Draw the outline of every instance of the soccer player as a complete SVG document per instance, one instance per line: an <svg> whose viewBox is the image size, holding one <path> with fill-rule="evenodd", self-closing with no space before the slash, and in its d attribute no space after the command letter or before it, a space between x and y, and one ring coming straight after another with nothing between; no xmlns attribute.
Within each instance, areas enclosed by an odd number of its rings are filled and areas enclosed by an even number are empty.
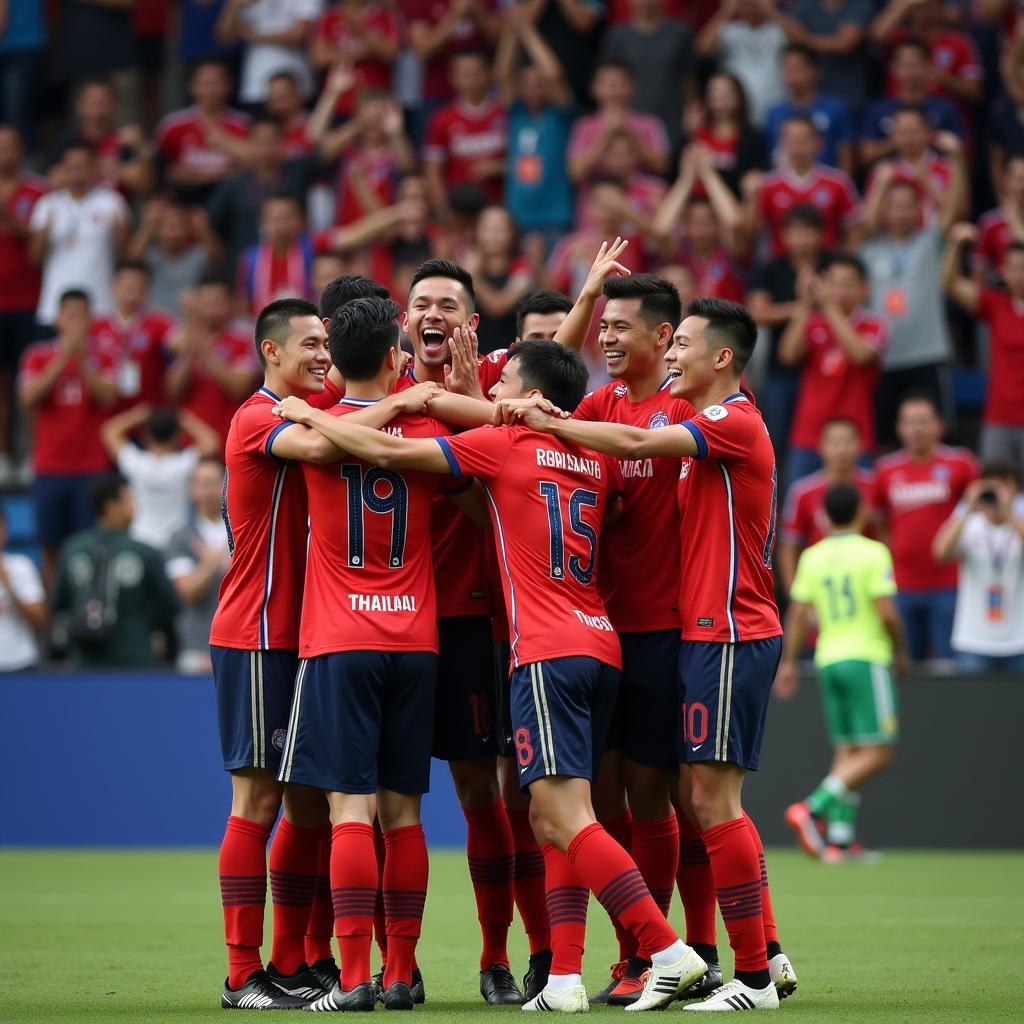
<svg viewBox="0 0 1024 1024"><path fill-rule="evenodd" d="M314 430L286 429L270 410L286 395L321 396L330 364L325 331L314 306L305 300L287 299L268 304L256 322L256 352L264 368L264 385L244 403L232 420L225 453L228 472L223 509L233 556L222 586L210 638L224 766L232 775L232 804L219 862L229 968L221 1005L262 1009L298 1007L336 983L337 973L328 943L305 945L317 875L317 863L327 810L322 794L293 786L284 795L285 811L269 855L275 914L272 962L264 972L261 957L267 867L266 844L282 803L282 788L276 780L295 680L308 515L305 486L293 460L337 460L341 454ZM377 424L380 410L356 414ZM402 407L396 399L386 418Z"/></svg>
<svg viewBox="0 0 1024 1024"><path fill-rule="evenodd" d="M680 611L682 620L678 699L683 719L677 735L678 758L688 767L689 792L680 792L680 803L693 809L709 859L720 908L736 955L736 977L705 1000L685 1007L698 1012L778 1007L779 994L788 995L796 986L796 977L773 931L761 842L739 799L745 773L757 768L769 696L781 653L781 628L774 600L771 563L776 521L777 477L772 445L758 411L740 390L740 378L756 343L757 327L746 308L724 300L699 298L691 302L667 356L671 396L689 401L696 413L682 424L652 429L617 423L584 422L558 414L538 399L510 411L534 428L627 460L680 457L681 569Z"/></svg>
<svg viewBox="0 0 1024 1024"><path fill-rule="evenodd" d="M437 668L437 623L431 540L431 511L438 481L431 475L379 469L347 455L339 468L303 462L309 495L309 554L300 631L300 665L279 776L281 782L327 790L333 829L330 872L342 966L340 984L312 1004L313 1011L372 1010L376 1000L370 980L370 947L378 881L373 822L378 816L386 847L383 881L388 956L382 998L386 1009L412 1009L412 959L419 933L427 881L427 852L419 815L421 796L428 789ZM333 313L330 326L331 359L346 381L346 396L324 416L334 422L389 396L404 367L395 303L377 298L356 299ZM399 415L384 429L400 437L435 437L448 429L424 415ZM280 425L287 435L296 425L285 419Z"/></svg>
<svg viewBox="0 0 1024 1024"><path fill-rule="evenodd" d="M785 819L806 852L831 864L847 859L876 860L878 855L855 840L855 826L863 785L891 765L898 728L896 694L891 669L902 675L908 661L903 625L893 600L896 589L891 555L884 545L861 535L864 505L860 491L851 483L836 483L827 490L823 501L833 532L800 555L786 622L784 654L775 685L779 697L793 697L798 686L797 664L810 627L812 607L820 627L815 652L827 726L834 753L830 771L810 796L786 809Z"/></svg>
<svg viewBox="0 0 1024 1024"><path fill-rule="evenodd" d="M665 1006L705 973L705 962L677 938L655 903L628 853L595 821L589 788L614 704L620 664L620 647L595 584L602 518L620 482L616 461L593 455L580 447L515 427L473 430L456 437L431 440L401 438L352 426L292 399L281 403L280 414L311 425L351 453L387 467L475 476L484 482L496 538L511 629L512 711L520 784L530 789L533 830L543 839L552 930L553 962L546 987L523 1009L580 1012L588 1008L580 973L588 889L638 937L639 954L652 962L641 997L626 1009L641 1010ZM586 370L579 355L560 345L539 341L521 343L503 371L494 398L537 396L575 409L585 389Z"/></svg>

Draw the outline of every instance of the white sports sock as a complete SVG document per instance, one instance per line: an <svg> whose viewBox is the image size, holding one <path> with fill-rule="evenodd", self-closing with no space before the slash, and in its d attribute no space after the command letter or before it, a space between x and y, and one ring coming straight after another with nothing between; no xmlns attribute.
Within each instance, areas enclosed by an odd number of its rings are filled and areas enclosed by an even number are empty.
<svg viewBox="0 0 1024 1024"><path fill-rule="evenodd" d="M822 781L821 786L837 798L842 798L847 792L847 787L844 781L834 774L830 774Z"/></svg>
<svg viewBox="0 0 1024 1024"><path fill-rule="evenodd" d="M652 955L652 963L657 966L664 967L670 966L680 960L686 951L686 946L681 940L677 939L674 943L665 949L657 952Z"/></svg>
<svg viewBox="0 0 1024 1024"><path fill-rule="evenodd" d="M549 974L548 980L545 988L554 994L558 994L567 991L572 988L582 985L582 978L580 974L559 975Z"/></svg>

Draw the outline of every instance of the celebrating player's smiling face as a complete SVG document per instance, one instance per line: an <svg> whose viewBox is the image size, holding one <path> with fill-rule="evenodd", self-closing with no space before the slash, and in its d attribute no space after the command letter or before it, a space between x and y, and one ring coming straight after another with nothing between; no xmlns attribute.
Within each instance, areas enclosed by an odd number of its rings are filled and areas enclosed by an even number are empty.
<svg viewBox="0 0 1024 1024"><path fill-rule="evenodd" d="M493 401L497 402L503 399L515 399L528 397L529 393L519 373L519 360L513 356L503 367L499 380L490 390L489 395Z"/></svg>
<svg viewBox="0 0 1024 1024"><path fill-rule="evenodd" d="M710 346L704 331L708 321L702 317L688 316L681 322L674 335L672 344L665 355L669 375L672 379L669 392L675 397L687 398L702 393L714 380L715 368L723 356L723 349Z"/></svg>
<svg viewBox="0 0 1024 1024"><path fill-rule="evenodd" d="M412 340L418 358L425 366L440 366L449 361L448 338L453 335L455 327L468 324L475 329L479 321L478 314L472 313L465 290L458 281L444 277L428 277L418 282L411 291L403 325Z"/></svg>
<svg viewBox="0 0 1024 1024"><path fill-rule="evenodd" d="M638 298L613 298L608 301L601 318L598 340L606 359L607 373L614 379L643 379L665 356L665 345L660 339L660 325L651 326L640 313L642 299Z"/></svg>
<svg viewBox="0 0 1024 1024"><path fill-rule="evenodd" d="M327 334L320 317L312 316L293 316L290 321L290 332L282 341L271 338L263 340L263 352L268 365L274 368L284 384L295 394L323 392L331 362L327 344Z"/></svg>

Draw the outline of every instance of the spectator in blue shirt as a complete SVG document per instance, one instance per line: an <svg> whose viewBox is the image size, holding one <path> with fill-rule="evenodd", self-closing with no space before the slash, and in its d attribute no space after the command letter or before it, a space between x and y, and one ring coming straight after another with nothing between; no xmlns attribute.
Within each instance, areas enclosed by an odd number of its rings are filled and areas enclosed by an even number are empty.
<svg viewBox="0 0 1024 1024"><path fill-rule="evenodd" d="M821 162L841 169L851 177L854 172L854 158L853 145L855 134L852 115L845 101L837 96L818 91L821 74L819 59L811 49L800 44L791 43L784 48L781 65L781 76L788 98L771 108L766 116L764 128L767 142L769 164L775 164L774 155L782 125L792 115L810 116L818 131L823 146L819 158Z"/></svg>
<svg viewBox="0 0 1024 1024"><path fill-rule="evenodd" d="M43 64L43 50L47 42L43 0L19 0L3 4L4 17L0 19L0 122L15 124L29 151L33 148L35 133L34 127L40 77L39 72Z"/></svg>
<svg viewBox="0 0 1024 1024"><path fill-rule="evenodd" d="M496 74L503 102L508 109L509 135L505 204L521 231L536 231L543 235L550 253L556 241L571 229L574 213L573 192L565 164L570 130L575 113L574 99L558 57L527 18L512 6L506 12L506 28L501 35L495 60ZM520 51L525 53L526 63L516 70Z"/></svg>

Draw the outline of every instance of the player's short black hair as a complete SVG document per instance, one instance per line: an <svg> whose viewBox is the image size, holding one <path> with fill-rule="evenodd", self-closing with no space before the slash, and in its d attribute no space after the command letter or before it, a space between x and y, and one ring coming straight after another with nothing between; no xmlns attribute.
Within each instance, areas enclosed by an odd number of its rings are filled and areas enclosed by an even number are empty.
<svg viewBox="0 0 1024 1024"><path fill-rule="evenodd" d="M450 60L453 61L456 59L464 57L473 57L481 59L488 67L492 66L490 56L484 48L477 46L468 45L457 48L451 53Z"/></svg>
<svg viewBox="0 0 1024 1024"><path fill-rule="evenodd" d="M125 258L118 261L115 266L114 271L114 277L123 272L134 272L143 274L149 281L153 275L150 266L143 260Z"/></svg>
<svg viewBox="0 0 1024 1024"><path fill-rule="evenodd" d="M168 444L179 431L179 419L175 410L168 407L157 407L152 410L146 420L146 431L153 440L159 444Z"/></svg>
<svg viewBox="0 0 1024 1024"><path fill-rule="evenodd" d="M523 296L517 303L515 308L516 320L516 337L523 338L525 319L529 314L537 314L546 315L561 312L569 313L573 304L568 297L557 291L543 289L530 292Z"/></svg>
<svg viewBox="0 0 1024 1024"><path fill-rule="evenodd" d="M816 67L820 67L820 61L817 54L810 48L804 44L791 42L784 47L781 54L782 57L793 55L799 56L809 63Z"/></svg>
<svg viewBox="0 0 1024 1024"><path fill-rule="evenodd" d="M328 342L332 362L345 379L358 382L372 379L380 370L389 349L398 348L400 331L397 321L399 307L393 300L371 296L354 299L338 308L331 319L328 330Z"/></svg>
<svg viewBox="0 0 1024 1024"><path fill-rule="evenodd" d="M77 136L68 141L60 150L57 159L62 160L70 153L77 151L85 152L91 158L95 159L98 154L97 148L93 144L83 137Z"/></svg>
<svg viewBox="0 0 1024 1024"><path fill-rule="evenodd" d="M569 412L574 411L586 393L588 372L581 355L574 350L554 341L534 339L520 342L511 353L510 360L517 360L517 370L526 388L537 388L545 398L561 409Z"/></svg>
<svg viewBox="0 0 1024 1024"><path fill-rule="evenodd" d="M292 317L309 316L319 318L319 313L315 304L303 298L289 297L272 301L261 309L256 321L254 332L254 343L261 366L267 366L262 349L262 341L269 338L280 345L284 345L291 330L291 321Z"/></svg>
<svg viewBox="0 0 1024 1024"><path fill-rule="evenodd" d="M336 278L326 285L319 296L320 316L328 320L338 308L357 298L375 297L382 299L389 299L390 295L387 288L378 282L361 274L347 274Z"/></svg>
<svg viewBox="0 0 1024 1024"><path fill-rule="evenodd" d="M647 325L652 329L665 322L670 323L674 330L681 320L681 301L676 286L664 278L652 273L640 273L627 276L609 277L603 285L603 294L609 299L640 299L639 312Z"/></svg>
<svg viewBox="0 0 1024 1024"><path fill-rule="evenodd" d="M852 484L843 482L831 485L826 491L824 497L824 507L829 520L833 526L841 528L851 525L856 519L861 502L861 496L857 487Z"/></svg>
<svg viewBox="0 0 1024 1024"><path fill-rule="evenodd" d="M461 285L467 297L469 309L471 313L475 310L476 296L472 276L468 270L453 261L441 258L432 258L422 262L413 275L410 283L409 292L410 298L415 288L422 280L433 277L447 278L455 281Z"/></svg>
<svg viewBox="0 0 1024 1024"><path fill-rule="evenodd" d="M100 476L93 483L90 489L89 496L91 509L97 518L101 517L109 503L120 499L123 489L129 485L127 479L117 471L111 471Z"/></svg>
<svg viewBox="0 0 1024 1024"><path fill-rule="evenodd" d="M222 71L230 81L232 77L231 72L229 67L225 61L212 57L206 57L197 61L192 67L188 74L188 81L191 82L197 75L201 69L212 66Z"/></svg>
<svg viewBox="0 0 1024 1024"><path fill-rule="evenodd" d="M740 303L712 297L702 296L692 299L687 308L687 316L698 316L708 321L703 333L714 347L729 348L733 354L733 363L737 375L741 374L753 353L757 338L758 327L751 313Z"/></svg>
<svg viewBox="0 0 1024 1024"><path fill-rule="evenodd" d="M782 226L783 230L797 224L809 227L823 232L825 223L821 210L811 204L804 203L795 205L786 211L782 218Z"/></svg>
<svg viewBox="0 0 1024 1024"><path fill-rule="evenodd" d="M72 288L66 290L60 294L58 302L58 309L61 309L68 301L84 301L87 305L91 305L91 300L89 294L80 288Z"/></svg>
<svg viewBox="0 0 1024 1024"><path fill-rule="evenodd" d="M829 269L835 266L844 266L853 270L862 282L866 282L868 278L868 271L863 261L858 257L852 254L839 252L832 255L828 258L825 269Z"/></svg>

